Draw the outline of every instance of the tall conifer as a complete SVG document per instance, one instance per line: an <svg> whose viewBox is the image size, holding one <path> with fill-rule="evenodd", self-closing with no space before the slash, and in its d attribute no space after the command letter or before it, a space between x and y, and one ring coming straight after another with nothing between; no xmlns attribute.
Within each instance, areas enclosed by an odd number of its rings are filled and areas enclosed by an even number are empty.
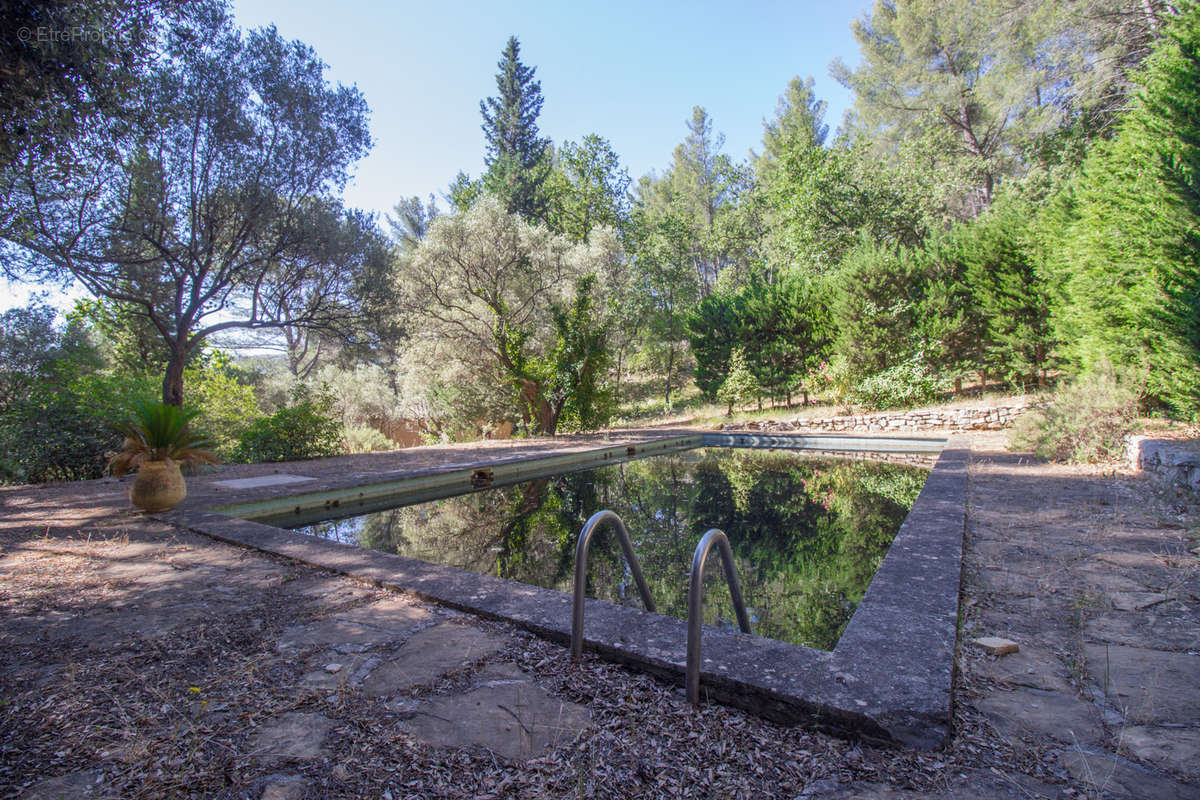
<svg viewBox="0 0 1200 800"><path fill-rule="evenodd" d="M1170 24L1141 76L1137 103L1124 120L1115 139L1098 146L1085 162L1075 222L1069 227L1055 259L1066 297L1055 325L1071 360L1087 372L1107 364L1136 370L1148 393L1183 411L1200 412L1200 92L1200 8L1190 1Z"/></svg>
<svg viewBox="0 0 1200 800"><path fill-rule="evenodd" d="M483 179L486 189L503 200L509 213L516 213L529 222L544 222L547 203L543 187L550 171L549 140L539 137L537 122L543 103L540 82L534 80L535 68L524 65L520 59L520 44L514 35L509 40L497 65L500 71L495 75L498 95L479 102L486 142L486 172Z"/></svg>

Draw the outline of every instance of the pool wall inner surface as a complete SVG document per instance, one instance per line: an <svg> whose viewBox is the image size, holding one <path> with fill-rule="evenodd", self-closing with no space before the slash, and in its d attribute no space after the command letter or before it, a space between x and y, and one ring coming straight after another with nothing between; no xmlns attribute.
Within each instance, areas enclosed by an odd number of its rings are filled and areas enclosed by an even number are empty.
<svg viewBox="0 0 1200 800"><path fill-rule="evenodd" d="M810 723L921 748L938 748L948 736L964 525L968 452L962 436L948 439L865 440L895 449L943 447L932 472L834 651L827 652L711 627L704 628L702 689L709 697L785 723ZM223 511L183 509L161 517L223 541L271 552L480 615L509 622L555 641L568 642L571 624L571 597L562 593L304 535L246 519L227 516L229 505ZM585 601L585 647L607 657L682 683L686 656L686 622L596 600ZM623 453L628 446L651 450L678 449L682 439L695 439L693 446L747 446L737 439L752 438L759 447L834 450L839 442L865 450L864 437L754 436L704 433L622 443L565 459L593 458L604 449ZM455 481L479 468L538 470L532 459L518 459L501 464L480 462L458 470ZM344 486L307 494L329 502L366 487ZM295 505L295 496L258 501L257 511ZM434 483L452 473L422 476ZM238 512L255 504L239 503Z"/></svg>

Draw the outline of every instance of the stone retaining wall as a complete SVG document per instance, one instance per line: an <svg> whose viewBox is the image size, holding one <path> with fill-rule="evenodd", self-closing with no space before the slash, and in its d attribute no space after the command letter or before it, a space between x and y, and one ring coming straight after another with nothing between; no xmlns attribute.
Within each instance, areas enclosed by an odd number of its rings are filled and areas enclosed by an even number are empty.
<svg viewBox="0 0 1200 800"><path fill-rule="evenodd" d="M929 469L933 467L937 459L937 454L931 453L898 453L865 451L803 450L802 454L819 457L830 457L845 460L858 460L907 465L921 467Z"/></svg>
<svg viewBox="0 0 1200 800"><path fill-rule="evenodd" d="M1135 470L1144 471L1169 482L1174 483L1194 491L1200 490L1200 452L1182 441L1142 436L1131 436L1126 438L1126 456L1130 467Z"/></svg>
<svg viewBox="0 0 1200 800"><path fill-rule="evenodd" d="M794 431L814 431L837 432L848 431L903 432L934 430L959 432L979 430L998 430L1010 427L1021 413L1035 405L1035 401L1020 401L1004 405L983 407L919 409L832 417L799 417L789 421L768 420L721 424L718 430L757 430L773 432Z"/></svg>

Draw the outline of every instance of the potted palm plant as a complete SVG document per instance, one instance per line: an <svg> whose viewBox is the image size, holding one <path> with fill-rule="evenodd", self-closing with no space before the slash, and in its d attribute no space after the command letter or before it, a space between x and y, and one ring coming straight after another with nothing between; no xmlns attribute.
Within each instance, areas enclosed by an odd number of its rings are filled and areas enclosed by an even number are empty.
<svg viewBox="0 0 1200 800"><path fill-rule="evenodd" d="M186 486L179 466L217 463L217 459L210 449L214 443L203 435L190 430L189 424L198 411L184 411L176 406L159 403L138 403L133 410L133 417L116 429L125 436L121 450L112 455L108 464L113 474L119 476L136 469L137 475L129 493L132 504L152 514L168 510L186 498Z"/></svg>

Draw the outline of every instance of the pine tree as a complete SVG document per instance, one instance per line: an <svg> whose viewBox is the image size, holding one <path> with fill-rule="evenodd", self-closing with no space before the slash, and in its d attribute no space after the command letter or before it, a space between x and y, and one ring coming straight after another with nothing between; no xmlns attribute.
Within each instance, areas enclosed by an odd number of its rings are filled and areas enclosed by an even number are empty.
<svg viewBox="0 0 1200 800"><path fill-rule="evenodd" d="M1087 373L1110 363L1120 370L1135 372L1147 392L1183 412L1200 412L1200 107L1200 8L1189 2L1169 25L1141 75L1138 102L1121 123L1116 139L1100 145L1088 156L1078 190L1076 215L1054 260L1065 298L1054 325L1070 361Z"/></svg>
<svg viewBox="0 0 1200 800"><path fill-rule="evenodd" d="M500 71L495 75L498 95L479 102L486 142L486 172L483 178L485 188L503 200L509 212L518 214L528 222L544 222L547 203L544 186L551 169L548 139L540 138L537 122L543 103L540 82L534 80L535 68L524 65L520 60L520 45L514 35L509 40L497 65Z"/></svg>
<svg viewBox="0 0 1200 800"><path fill-rule="evenodd" d="M748 367L742 348L735 348L731 354L728 375L718 391L718 399L727 405L729 415L732 415L735 406L741 406L761 396L761 390L753 374Z"/></svg>

